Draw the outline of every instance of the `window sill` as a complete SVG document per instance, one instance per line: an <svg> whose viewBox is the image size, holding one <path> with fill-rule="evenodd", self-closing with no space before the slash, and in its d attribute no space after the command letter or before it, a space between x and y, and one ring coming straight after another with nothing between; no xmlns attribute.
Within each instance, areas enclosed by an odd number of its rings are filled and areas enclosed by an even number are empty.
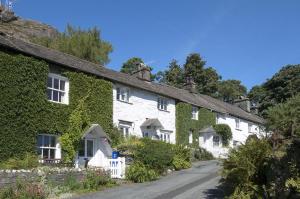
<svg viewBox="0 0 300 199"><path fill-rule="evenodd" d="M120 102L128 104L133 105L133 103L125 101L124 101L117 99L118 102Z"/></svg>
<svg viewBox="0 0 300 199"><path fill-rule="evenodd" d="M48 100L50 102L57 104L65 105L69 105L69 103L57 102L58 101Z"/></svg>
<svg viewBox="0 0 300 199"><path fill-rule="evenodd" d="M235 128L235 130L240 131L242 131L242 129Z"/></svg>
<svg viewBox="0 0 300 199"><path fill-rule="evenodd" d="M157 109L160 111L170 113L170 111L161 109Z"/></svg>
<svg viewBox="0 0 300 199"><path fill-rule="evenodd" d="M196 120L197 122L198 118L191 118L192 120Z"/></svg>

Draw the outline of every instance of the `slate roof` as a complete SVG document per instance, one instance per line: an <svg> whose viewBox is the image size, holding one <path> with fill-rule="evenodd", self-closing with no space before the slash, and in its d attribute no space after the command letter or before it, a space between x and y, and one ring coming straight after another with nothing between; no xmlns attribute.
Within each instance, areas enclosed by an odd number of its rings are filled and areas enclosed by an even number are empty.
<svg viewBox="0 0 300 199"><path fill-rule="evenodd" d="M206 108L220 113L232 115L236 117L261 124L265 123L263 119L253 114L247 112L238 107L203 94L193 94L186 90L177 88L163 84L143 81L133 76L123 73L115 71L87 61L74 56L51 49L35 44L23 41L15 38L4 36L0 36L0 46L28 55L45 60L49 62L79 71L92 74L114 82L120 83L137 88L145 90L164 96L192 104L193 105Z"/></svg>

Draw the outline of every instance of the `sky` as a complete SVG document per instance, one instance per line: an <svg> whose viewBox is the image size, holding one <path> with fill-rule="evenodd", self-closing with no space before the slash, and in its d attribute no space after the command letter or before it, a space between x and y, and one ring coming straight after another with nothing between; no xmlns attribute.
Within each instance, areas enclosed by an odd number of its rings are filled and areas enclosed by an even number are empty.
<svg viewBox="0 0 300 199"><path fill-rule="evenodd" d="M90 0L86 1L56 0L14 0L13 9L17 15L23 18L36 20L53 26L63 32L68 23L85 29L96 26L100 28L102 38L112 44L114 49L110 56L111 61L105 66L118 71L122 64L131 57L141 57L145 63L154 67L154 72L167 69L169 62L173 59L178 60L180 64L184 64L186 57L191 53L199 53L206 62L207 67L211 66L216 69L223 79L238 79L249 89L255 85L263 83L267 78L271 78L283 66L289 64L300 64L300 1L296 0Z"/></svg>

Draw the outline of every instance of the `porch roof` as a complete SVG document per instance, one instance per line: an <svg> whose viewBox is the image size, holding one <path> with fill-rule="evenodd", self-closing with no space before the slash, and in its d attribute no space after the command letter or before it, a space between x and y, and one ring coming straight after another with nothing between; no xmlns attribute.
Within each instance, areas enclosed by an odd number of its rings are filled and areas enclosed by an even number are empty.
<svg viewBox="0 0 300 199"><path fill-rule="evenodd" d="M143 122L141 126L141 127L156 126L154 127L164 128L160 121L156 118L152 118L150 119L145 119L147 120Z"/></svg>
<svg viewBox="0 0 300 199"><path fill-rule="evenodd" d="M200 129L200 133L215 133L216 132L214 128L211 126L204 128L201 130Z"/></svg>

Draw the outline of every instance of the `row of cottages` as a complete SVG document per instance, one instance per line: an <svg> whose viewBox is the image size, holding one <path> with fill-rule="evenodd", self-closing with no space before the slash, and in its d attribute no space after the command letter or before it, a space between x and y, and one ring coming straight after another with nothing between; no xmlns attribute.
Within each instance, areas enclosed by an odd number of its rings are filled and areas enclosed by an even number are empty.
<svg viewBox="0 0 300 199"><path fill-rule="evenodd" d="M2 76L0 82L1 95L8 92L7 97L22 99L9 103L11 99L1 99L1 107L2 113L0 120L1 129L0 150L0 156L10 156L12 152L37 149L42 159L61 159L61 147L58 138L67 130L66 128L69 116L81 99L88 95L87 103L92 124L82 137L80 150L77 154L76 162L82 166L87 158L90 166L106 166L112 152L110 145L109 132L114 125L118 127L125 137L129 136L148 137L170 143L176 143L204 147L216 157L225 156L227 148L223 147L221 137L210 127L214 124L228 124L232 130L233 138L230 143L231 148L244 142L249 135L261 133L261 128L264 121L259 117L250 112L248 99L241 99L237 105L229 104L196 92L193 82L189 79L184 90L150 81L150 71L142 65L134 74L130 75L114 71L63 53L34 44L5 36L0 36L1 59L18 58L22 63L13 65L14 61L5 61L0 64ZM33 124L21 125L18 121L31 114L30 121L38 121ZM10 128L2 128L7 125L15 123L22 126L10 125ZM26 107L20 111L16 106L22 107L25 102ZM33 73L32 77L21 73ZM41 66L46 67L44 71L39 71ZM18 75L17 80L13 80L14 75ZM35 88L32 93L30 87ZM27 143L17 144L22 141ZM24 138L18 138L21 134ZM10 112L9 116L4 114ZM30 63L26 63L28 58ZM6 72L10 70L12 74ZM6 84L7 80L11 84ZM13 109L16 113L11 113Z"/></svg>

